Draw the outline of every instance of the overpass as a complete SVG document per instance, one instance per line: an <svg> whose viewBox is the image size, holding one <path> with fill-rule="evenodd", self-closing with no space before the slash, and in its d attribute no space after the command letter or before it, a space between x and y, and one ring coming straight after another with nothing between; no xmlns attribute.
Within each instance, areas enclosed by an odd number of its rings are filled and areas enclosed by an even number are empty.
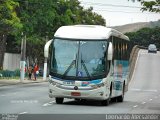
<svg viewBox="0 0 160 120"><path fill-rule="evenodd" d="M159 52L156 54L152 53L148 53L148 51L146 50L140 49L138 55L136 59L137 59L131 80L129 84L129 89L127 93L126 92L125 100L133 103L133 108L137 108L133 110L133 111L137 113L159 113L160 115L160 100L159 102L160 96L160 52Z"/></svg>

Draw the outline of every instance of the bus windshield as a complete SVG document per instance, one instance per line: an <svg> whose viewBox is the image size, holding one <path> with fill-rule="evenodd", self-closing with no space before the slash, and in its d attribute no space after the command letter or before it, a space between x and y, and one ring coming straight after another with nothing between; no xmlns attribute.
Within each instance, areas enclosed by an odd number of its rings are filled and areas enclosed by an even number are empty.
<svg viewBox="0 0 160 120"><path fill-rule="evenodd" d="M106 75L107 64L106 63L107 60L106 55L108 46L108 42L105 40L80 40L72 40L60 39L56 38L53 42L52 47L51 65L51 69L50 71L53 76L57 77L57 76L62 78L69 79L77 79L84 80L93 78L94 79L99 78Z"/></svg>

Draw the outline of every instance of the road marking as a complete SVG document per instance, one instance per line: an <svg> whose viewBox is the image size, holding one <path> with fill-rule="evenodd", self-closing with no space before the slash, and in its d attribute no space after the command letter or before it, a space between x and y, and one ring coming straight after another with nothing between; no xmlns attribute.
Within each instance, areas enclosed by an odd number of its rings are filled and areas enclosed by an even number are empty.
<svg viewBox="0 0 160 120"><path fill-rule="evenodd" d="M3 96L7 96L5 95L0 95Z"/></svg>
<svg viewBox="0 0 160 120"><path fill-rule="evenodd" d="M52 102L48 102L51 104L55 103L55 101L50 101Z"/></svg>
<svg viewBox="0 0 160 120"><path fill-rule="evenodd" d="M137 105L136 105L132 107L134 107L135 108L139 106Z"/></svg>
<svg viewBox="0 0 160 120"><path fill-rule="evenodd" d="M154 99L149 99L151 101Z"/></svg>
<svg viewBox="0 0 160 120"><path fill-rule="evenodd" d="M147 102L142 102L142 104L145 104Z"/></svg>
<svg viewBox="0 0 160 120"><path fill-rule="evenodd" d="M146 55L144 54L149 54L145 52L144 52L140 54Z"/></svg>
<svg viewBox="0 0 160 120"><path fill-rule="evenodd" d="M137 88L133 89L135 88L131 89L131 91L141 91L141 89L135 89Z"/></svg>
<svg viewBox="0 0 160 120"><path fill-rule="evenodd" d="M53 104L54 102L55 104L55 101L51 101L51 102L43 104L42 106L45 106L43 107L48 106L49 106Z"/></svg>
<svg viewBox="0 0 160 120"><path fill-rule="evenodd" d="M22 113L18 113L21 114L25 114L29 112L20 112Z"/></svg>
<svg viewBox="0 0 160 120"><path fill-rule="evenodd" d="M46 103L41 106L48 106L49 104L50 103Z"/></svg>
<svg viewBox="0 0 160 120"><path fill-rule="evenodd" d="M153 97L157 99L158 97L157 96Z"/></svg>
<svg viewBox="0 0 160 120"><path fill-rule="evenodd" d="M149 92L156 92L158 91L153 89L152 91L152 89L144 90L136 88L130 89L132 91L136 91Z"/></svg>
<svg viewBox="0 0 160 120"><path fill-rule="evenodd" d="M157 90L153 90L151 89L149 90L143 90L141 91L152 92L157 92Z"/></svg>

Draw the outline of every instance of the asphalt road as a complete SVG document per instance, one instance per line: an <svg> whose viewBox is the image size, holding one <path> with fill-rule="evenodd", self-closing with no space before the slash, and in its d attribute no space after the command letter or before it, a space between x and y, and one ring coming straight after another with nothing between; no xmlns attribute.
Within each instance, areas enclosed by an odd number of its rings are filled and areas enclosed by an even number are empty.
<svg viewBox="0 0 160 120"><path fill-rule="evenodd" d="M147 53L145 50L141 50L139 54L138 60L136 64L134 75L130 83L128 92L125 94L125 98L123 103L118 103L113 100L109 106L101 106L98 102L94 101L78 102L71 99L65 99L64 104L60 105L55 103L55 100L48 97L48 82L28 84L18 85L6 86L0 87L0 113L3 114L12 114L12 113L26 116L27 120L31 119L30 116L27 116L28 114L32 114L32 118L36 117L36 113L42 120L47 113L49 117L48 119L54 117L54 120L59 119L63 120L63 118L66 120L70 119L77 120L83 119L83 120L87 119L88 120L92 119L106 120L106 114L160 114L160 53L155 54L151 53ZM54 116L49 116L53 114Z"/></svg>

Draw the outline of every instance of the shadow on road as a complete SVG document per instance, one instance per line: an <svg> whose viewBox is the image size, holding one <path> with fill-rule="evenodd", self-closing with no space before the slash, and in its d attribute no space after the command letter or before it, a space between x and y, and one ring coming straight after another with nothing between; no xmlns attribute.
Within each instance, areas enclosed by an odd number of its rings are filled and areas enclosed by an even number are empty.
<svg viewBox="0 0 160 120"><path fill-rule="evenodd" d="M101 103L101 101L91 100L86 100L82 99L80 100L66 101L64 101L63 105L74 105L87 106L102 106ZM112 98L109 105L112 105L118 103L114 97L113 100Z"/></svg>

